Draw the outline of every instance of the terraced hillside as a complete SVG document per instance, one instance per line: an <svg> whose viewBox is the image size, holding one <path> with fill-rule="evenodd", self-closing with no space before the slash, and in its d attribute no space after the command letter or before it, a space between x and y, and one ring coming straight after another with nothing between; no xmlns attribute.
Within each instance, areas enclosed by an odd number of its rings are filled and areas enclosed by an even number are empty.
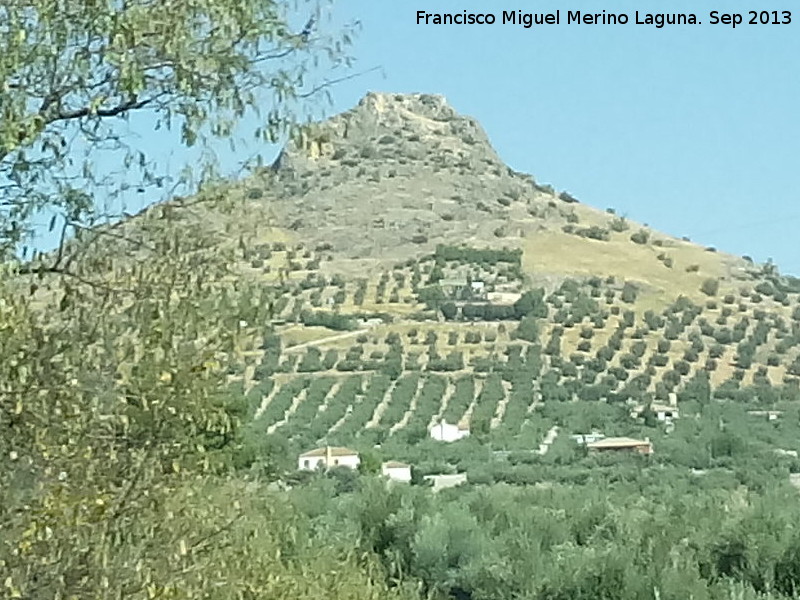
<svg viewBox="0 0 800 600"><path fill-rule="evenodd" d="M800 376L800 280L782 276L772 264L761 265L652 230L607 210L594 209L503 165L476 121L459 115L439 96L369 94L355 109L311 128L303 142L289 145L272 167L194 199L180 199L148 210L184 228L200 261L208 253L226 257L230 269L216 284L261 310L232 314L242 360L228 375L233 391L247 396L253 434L283 440L294 451L320 444L413 447L427 438L427 429L440 418L470 428L473 438L495 447L537 447L554 422L542 416L544 407L555 403L602 404L627 415L631 405L719 400L771 405L797 399ZM115 237L98 236L91 243L132 259L146 258L149 221L134 217L109 229ZM102 271L110 284L130 275L125 269L107 270L87 258L85 241L71 247L87 270Z"/></svg>
<svg viewBox="0 0 800 600"><path fill-rule="evenodd" d="M392 436L412 445L425 437L427 428L439 418L463 425L494 442L513 439L536 426L538 404L575 401L642 404L675 401L692 394L698 385L709 386L715 398L754 400L770 405L782 398L794 396L800 370L800 297L792 282L776 276L722 295L710 282L703 285L705 302L678 297L661 311L639 307L639 286L612 278L565 279L551 291L531 287L520 273L520 253L475 251L479 256L508 259L491 264L447 259L453 248L440 247L432 256L403 262L375 277L351 283L343 278L331 281L315 271L291 285L277 305L279 325L263 339L253 335L250 355L257 364L246 384L255 401L280 385L257 425L300 445L382 443ZM327 393L338 382L336 394Z"/></svg>

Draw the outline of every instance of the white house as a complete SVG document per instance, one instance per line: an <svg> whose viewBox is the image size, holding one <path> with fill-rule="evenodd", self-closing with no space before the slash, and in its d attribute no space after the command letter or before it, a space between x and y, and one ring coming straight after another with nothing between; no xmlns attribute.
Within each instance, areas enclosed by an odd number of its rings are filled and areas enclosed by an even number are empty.
<svg viewBox="0 0 800 600"><path fill-rule="evenodd" d="M669 423L674 419L679 418L679 410L677 406L654 403L650 405L651 411L656 415L657 420ZM631 418L640 418L646 409L647 405L640 405L635 407L631 413Z"/></svg>
<svg viewBox="0 0 800 600"><path fill-rule="evenodd" d="M437 492L443 489L449 488L468 483L468 479L466 473L459 473L455 474L430 475L424 476L424 480L432 482L432 491Z"/></svg>
<svg viewBox="0 0 800 600"><path fill-rule="evenodd" d="M486 295L486 287L483 281L473 281L470 283L470 287L473 298L480 299L485 299Z"/></svg>
<svg viewBox="0 0 800 600"><path fill-rule="evenodd" d="M407 482L411 482L411 469L410 465L401 462L393 461L387 461L382 464L381 471L382 475L394 481Z"/></svg>
<svg viewBox="0 0 800 600"><path fill-rule="evenodd" d="M766 416L768 421L774 421L778 419L783 413L783 411L775 410L768 411L762 410L750 410L746 414L753 416Z"/></svg>
<svg viewBox="0 0 800 600"><path fill-rule="evenodd" d="M326 446L326 447L315 449L300 455L298 459L298 469L303 470L315 470L320 467L327 469L340 466L354 469L358 467L360 463L360 459L358 453L348 448Z"/></svg>
<svg viewBox="0 0 800 600"><path fill-rule="evenodd" d="M460 425L455 425L449 424L443 420L429 429L429 433L431 438L438 441L451 442L461 439L470 435L469 429Z"/></svg>
<svg viewBox="0 0 800 600"><path fill-rule="evenodd" d="M651 408L656 414L658 420L663 421L670 422L671 420L679 418L679 410L677 406L657 404L653 404Z"/></svg>
<svg viewBox="0 0 800 600"><path fill-rule="evenodd" d="M582 445L593 443L604 439L606 435L596 431L586 434L575 434L570 436L577 444Z"/></svg>

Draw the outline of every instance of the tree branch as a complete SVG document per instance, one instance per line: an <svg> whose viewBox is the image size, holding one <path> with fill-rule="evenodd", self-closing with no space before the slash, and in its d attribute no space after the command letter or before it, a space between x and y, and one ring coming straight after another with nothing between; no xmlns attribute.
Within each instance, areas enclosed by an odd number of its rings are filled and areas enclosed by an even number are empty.
<svg viewBox="0 0 800 600"><path fill-rule="evenodd" d="M123 113L129 111L143 108L154 102L163 94L158 94L156 96L142 100L132 99L127 102L122 103L113 108L92 110L91 107L85 107L67 112L60 111L56 115L50 122L72 120L82 118L91 115L101 117L101 118L118 116Z"/></svg>
<svg viewBox="0 0 800 600"><path fill-rule="evenodd" d="M333 85L353 79L381 69L380 65L363 71L338 78L332 79L316 86L309 91L298 95L298 98L302 99L306 99L323 90Z"/></svg>

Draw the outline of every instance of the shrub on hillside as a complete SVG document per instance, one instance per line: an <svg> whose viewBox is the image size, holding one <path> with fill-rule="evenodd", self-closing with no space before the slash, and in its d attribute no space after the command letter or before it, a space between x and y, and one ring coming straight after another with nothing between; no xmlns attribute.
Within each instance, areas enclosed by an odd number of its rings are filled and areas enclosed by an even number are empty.
<svg viewBox="0 0 800 600"><path fill-rule="evenodd" d="M609 225L612 231L619 232L623 232L629 229L629 226L625 218L626 217L617 217L612 219Z"/></svg>
<svg viewBox="0 0 800 600"><path fill-rule="evenodd" d="M633 303L636 301L638 293L638 289L636 285L630 282L625 282L622 292L621 298L623 302L628 303Z"/></svg>
<svg viewBox="0 0 800 600"><path fill-rule="evenodd" d="M577 203L579 202L577 198L576 198L566 191L562 191L559 195L559 199L566 203Z"/></svg>
<svg viewBox="0 0 800 600"><path fill-rule="evenodd" d="M700 290L705 294L709 296L716 296L719 290L719 280L715 278L709 278L705 279L701 285Z"/></svg>

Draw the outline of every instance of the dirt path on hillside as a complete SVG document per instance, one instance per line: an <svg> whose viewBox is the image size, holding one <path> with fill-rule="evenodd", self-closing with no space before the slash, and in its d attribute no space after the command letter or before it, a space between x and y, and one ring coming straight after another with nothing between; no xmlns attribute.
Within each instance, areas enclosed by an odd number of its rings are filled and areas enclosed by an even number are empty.
<svg viewBox="0 0 800 600"><path fill-rule="evenodd" d="M431 428L442 420L442 416L446 410L449 403L449 401L455 390L455 384L453 378L447 378L447 387L441 399L440 406L436 414L432 416L428 424L427 429L430 430Z"/></svg>
<svg viewBox="0 0 800 600"><path fill-rule="evenodd" d="M473 398L462 417L458 420L458 425L466 427L469 427L471 423L471 418L483 388L484 380L480 379L474 379L474 394Z"/></svg>
<svg viewBox="0 0 800 600"><path fill-rule="evenodd" d="M400 380L400 378L398 378L393 381L386 391L383 397L376 407L370 419L365 426L365 429L369 429L377 427L381 419L383 413L391 400L391 398L395 388Z"/></svg>
<svg viewBox="0 0 800 600"><path fill-rule="evenodd" d="M418 397L423 385L423 380L420 378L413 396L408 409L406 410L401 419L390 428L390 434L391 434L400 429L405 428L416 409L418 402Z"/></svg>
<svg viewBox="0 0 800 600"><path fill-rule="evenodd" d="M550 447L555 440L558 434L559 428L558 426L553 426L546 434L543 441L539 447L539 454L543 455L547 453Z"/></svg>
<svg viewBox="0 0 800 600"><path fill-rule="evenodd" d="M254 419L258 419L262 415L277 392L280 386L276 384L274 384L269 394L265 395L262 400L254 415Z"/></svg>
<svg viewBox="0 0 800 600"><path fill-rule="evenodd" d="M335 335L299 344L294 346L288 347L283 350L283 353L289 353L306 348L357 336L370 330L367 329L359 329L354 331L350 331Z"/></svg>
<svg viewBox="0 0 800 600"><path fill-rule="evenodd" d="M503 398L499 400L495 410L495 414L490 423L490 429L494 429L498 427L502 421L505 413L506 407L510 399L511 395L512 386L510 382L502 380L501 383L504 393Z"/></svg>
<svg viewBox="0 0 800 600"><path fill-rule="evenodd" d="M284 425L294 413L302 402L306 400L308 388L304 388L293 400L290 406L285 412L281 419L268 427L267 434L271 434Z"/></svg>

